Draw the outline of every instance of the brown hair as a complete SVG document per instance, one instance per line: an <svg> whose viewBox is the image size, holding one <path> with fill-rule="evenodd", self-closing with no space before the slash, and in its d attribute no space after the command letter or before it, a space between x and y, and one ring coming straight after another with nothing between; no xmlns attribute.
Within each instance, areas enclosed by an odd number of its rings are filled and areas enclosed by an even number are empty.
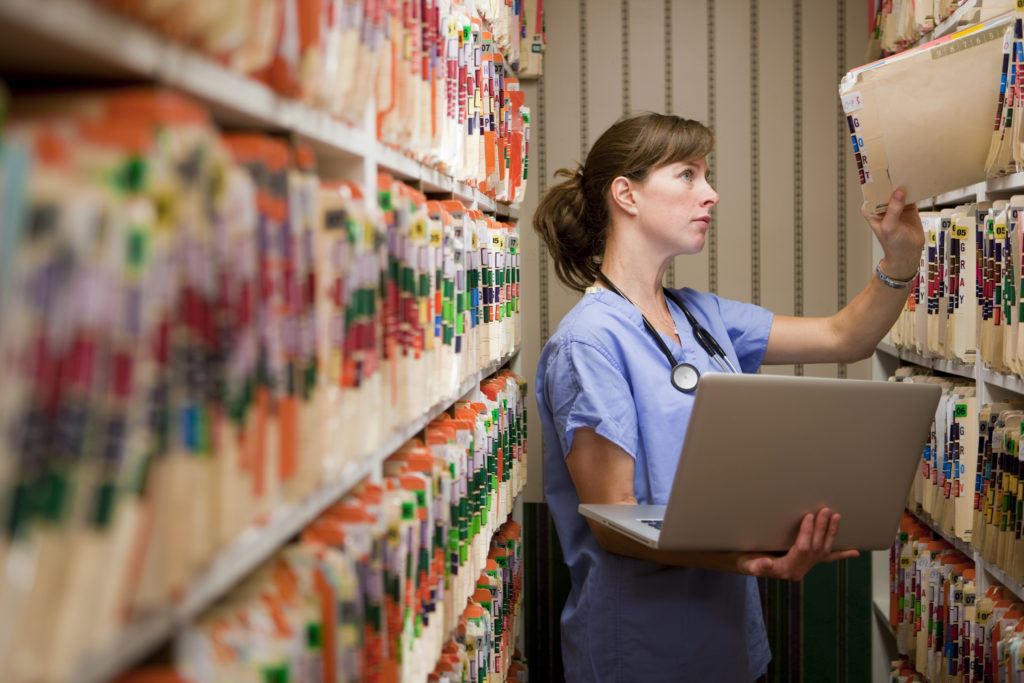
<svg viewBox="0 0 1024 683"><path fill-rule="evenodd" d="M706 157L713 147L713 133L701 123L667 114L645 113L618 120L601 135L590 150L583 165L576 170L560 169L554 175L567 179L546 191L534 215L533 228L544 240L553 258L557 277L571 289L582 292L595 281L604 253L609 225L608 193L614 179L620 176L642 183L651 170L678 162L693 161Z"/></svg>

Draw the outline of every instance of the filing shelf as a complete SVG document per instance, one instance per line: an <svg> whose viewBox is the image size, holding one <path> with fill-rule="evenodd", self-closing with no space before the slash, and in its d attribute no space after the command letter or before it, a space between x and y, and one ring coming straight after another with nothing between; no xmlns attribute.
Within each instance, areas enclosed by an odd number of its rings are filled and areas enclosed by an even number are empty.
<svg viewBox="0 0 1024 683"><path fill-rule="evenodd" d="M896 635L891 624L889 622L889 616L887 606L884 606L875 600L872 600L873 611L875 615L876 620L879 624L884 634L889 637L892 641L895 641Z"/></svg>
<svg viewBox="0 0 1024 683"><path fill-rule="evenodd" d="M320 159L367 160L405 180L421 182L424 192L449 193L461 200L472 202L481 210L515 218L518 211L449 176L377 141L372 134L342 122L325 112L281 96L267 86L158 35L135 22L82 0L0 0L0 31L5 37L0 49L0 67L28 76L55 72L67 76L122 80L131 79L172 86L203 102L213 112L215 120L225 126L291 133L313 147Z"/></svg>
<svg viewBox="0 0 1024 683"><path fill-rule="evenodd" d="M988 179L986 181L971 185L941 194L935 197L919 201L918 206L923 209L953 206L964 203L973 202L979 199L1007 198L1016 193L1024 193L1024 171Z"/></svg>
<svg viewBox="0 0 1024 683"><path fill-rule="evenodd" d="M975 550L971 544L953 536L951 536L942 531L928 515L907 509L920 520L929 526L934 532L960 552L969 557L974 558ZM983 558L981 562L985 563Z"/></svg>
<svg viewBox="0 0 1024 683"><path fill-rule="evenodd" d="M898 348L888 342L882 342L877 345L877 350L890 356L921 366L930 368L934 370L970 379L975 379L975 365L967 364L957 360L924 356L914 351Z"/></svg>
<svg viewBox="0 0 1024 683"><path fill-rule="evenodd" d="M497 361L493 361L464 382L453 396L445 398L421 413L419 417L397 429L379 445L356 462L349 463L341 477L323 487L304 501L284 506L275 511L271 520L264 525L252 526L219 552L210 565L191 585L180 603L157 614L146 616L127 624L117 635L113 644L106 651L90 653L71 680L77 683L99 683L110 679L142 658L193 620L242 579L251 573L324 511L362 480L379 470L383 461L424 428L437 415L479 385L480 381L499 369L518 354L518 348Z"/></svg>
<svg viewBox="0 0 1024 683"><path fill-rule="evenodd" d="M910 512L927 525L938 535L950 543L959 551L974 561L976 567L980 568L993 577L998 583L1006 588L1020 600L1024 600L1024 585L1017 582L1004 570L988 561L970 544L960 539L950 537L940 530L927 516L911 510Z"/></svg>
<svg viewBox="0 0 1024 683"><path fill-rule="evenodd" d="M955 360L926 356L907 349L898 348L887 342L882 342L876 347L876 351L881 354L941 372L973 380L981 385L986 384L997 386L1012 392L1024 395L1024 379L1016 376L1002 374L980 364L968 364ZM946 534L938 528L928 516L913 510L909 510L920 520L959 551L974 561L976 567L992 580L1005 587L1019 599L1024 600L1024 585L1014 581L1006 571L988 561L969 543ZM1004 181L997 189L1014 191L1021 189L1011 183L1020 182L1020 178L1009 176ZM876 602L875 607L881 622L888 626L888 615L886 610ZM979 389L979 394L988 394L987 390ZM975 196L971 195L965 199L972 202ZM983 183L979 186L984 187L988 183Z"/></svg>
<svg viewBox="0 0 1024 683"><path fill-rule="evenodd" d="M937 535L949 543L957 550L973 561L976 568L981 569L999 584L1007 589L1019 600L1024 600L1024 585L1015 581L1006 571L988 561L970 544L961 539L949 536L937 527L927 515L908 509L909 512L926 525ZM895 640L895 633L889 621L888 606L881 604L876 597L872 602L876 617L884 633Z"/></svg>
<svg viewBox="0 0 1024 683"><path fill-rule="evenodd" d="M955 30L964 19L967 13L976 8L981 4L981 0L968 0L964 4L955 10L953 14L933 29L923 42L926 42L942 37L955 31Z"/></svg>
<svg viewBox="0 0 1024 683"><path fill-rule="evenodd" d="M362 128L340 121L326 112L277 94L273 89L94 3L77 0L0 0L0 72L30 79L54 75L84 86L135 83L167 85L203 103L220 127L282 134L311 146L324 169L321 175L360 178L369 203L376 203L376 171L384 171L431 194L449 195L501 218L519 220L519 207L491 199L476 189L375 139L375 117L368 112ZM87 653L69 680L84 683L107 681L140 660L183 629L363 479L379 475L383 461L442 412L519 354L517 349L482 368L460 385L457 392L423 411L417 418L400 426L371 451L349 463L341 474L302 501L279 506L265 523L253 525L224 547L188 587L180 603L138 618L123 627L106 648Z"/></svg>
<svg viewBox="0 0 1024 683"><path fill-rule="evenodd" d="M967 0L964 4L959 7L946 19L925 35L914 44L918 46L956 32L957 29L962 28L961 22L972 21L965 18L973 10L980 9L982 4L981 0ZM998 17L992 17L993 20Z"/></svg>
<svg viewBox="0 0 1024 683"><path fill-rule="evenodd" d="M876 360L883 360L883 368L891 364L884 359L896 359L977 382L979 401L991 396L990 387L995 386L1024 396L1024 380L993 371L982 363L965 363L961 361L924 355L907 349L899 348L886 341L876 346ZM1015 194L1024 193L1024 172L989 179L918 201L917 206L923 210L939 209L979 201L1008 198ZM940 531L927 519L915 512L916 516L961 552L973 559L983 585L996 581L1024 601L1024 586L1013 581L1004 570L989 563L969 544L959 539L950 538ZM982 4L980 0L968 0L933 30L916 42L918 46L953 33L964 28L963 22ZM876 594L872 601L880 635L895 647L897 634L889 623L888 604ZM877 581L879 568L883 574L888 574L888 552L880 551L872 553L873 572ZM876 244L874 251L875 258L881 258L881 251ZM989 17L986 21L992 21L1003 15ZM876 379L885 379L887 375L880 377L876 374ZM883 592L888 594L888 585Z"/></svg>
<svg viewBox="0 0 1024 683"><path fill-rule="evenodd" d="M986 194L1005 193L1024 191L1024 173L1020 172L1012 174L989 179L983 184L983 189Z"/></svg>
<svg viewBox="0 0 1024 683"><path fill-rule="evenodd" d="M956 205L970 201L974 201L979 192L979 189L985 187L984 182L974 185L941 194L932 199L923 201L919 203L921 208L925 208Z"/></svg>
<svg viewBox="0 0 1024 683"><path fill-rule="evenodd" d="M928 357L914 351L898 348L888 342L882 342L876 347L878 351L892 357L941 372L991 384L1015 393L1024 394L1024 378L1014 375L1004 374L983 366L977 369L974 364L967 364L957 360L934 357Z"/></svg>

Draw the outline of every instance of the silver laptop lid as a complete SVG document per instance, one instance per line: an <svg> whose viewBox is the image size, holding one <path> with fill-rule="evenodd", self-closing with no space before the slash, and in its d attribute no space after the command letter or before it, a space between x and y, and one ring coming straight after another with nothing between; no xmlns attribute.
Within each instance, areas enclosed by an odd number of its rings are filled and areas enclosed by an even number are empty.
<svg viewBox="0 0 1024 683"><path fill-rule="evenodd" d="M658 544L664 549L783 550L791 547L802 514L827 506L843 515L835 548L882 549L891 546L942 390L936 385L767 375L708 374L701 378Z"/></svg>

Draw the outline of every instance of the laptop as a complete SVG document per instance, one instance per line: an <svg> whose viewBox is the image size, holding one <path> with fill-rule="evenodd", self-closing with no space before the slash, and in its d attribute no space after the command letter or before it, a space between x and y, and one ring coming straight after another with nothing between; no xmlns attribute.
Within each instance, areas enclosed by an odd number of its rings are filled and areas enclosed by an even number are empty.
<svg viewBox="0 0 1024 683"><path fill-rule="evenodd" d="M684 445L667 505L579 505L580 513L651 547L668 550L786 551L794 544L802 516L826 506L842 515L834 549L887 550L894 541L916 469L929 434L942 389L934 384L925 384L749 374L706 373L700 379Z"/></svg>

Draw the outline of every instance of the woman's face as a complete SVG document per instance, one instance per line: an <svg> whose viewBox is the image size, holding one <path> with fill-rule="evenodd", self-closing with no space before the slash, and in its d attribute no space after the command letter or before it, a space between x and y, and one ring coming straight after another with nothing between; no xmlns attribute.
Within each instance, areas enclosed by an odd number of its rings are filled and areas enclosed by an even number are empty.
<svg viewBox="0 0 1024 683"><path fill-rule="evenodd" d="M707 181L707 163L705 157L697 160L670 164L651 171L643 182L636 186L636 199L641 229L655 248L664 249L667 255L699 253L703 249L710 224L711 208L719 202L719 196Z"/></svg>

